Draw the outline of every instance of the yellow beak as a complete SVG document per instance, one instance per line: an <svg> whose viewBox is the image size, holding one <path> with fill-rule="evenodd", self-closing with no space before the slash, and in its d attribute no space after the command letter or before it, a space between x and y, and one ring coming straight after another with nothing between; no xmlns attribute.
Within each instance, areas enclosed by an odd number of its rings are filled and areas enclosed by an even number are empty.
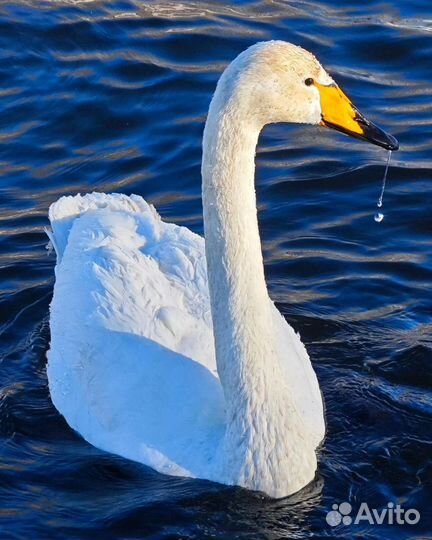
<svg viewBox="0 0 432 540"><path fill-rule="evenodd" d="M333 84L326 86L314 81L314 86L318 89L320 96L322 116L322 120L321 124L337 130L357 138L368 141L372 143L390 150L398 150L399 146L398 141L392 136L388 134L366 119L356 108L348 98L337 85Z"/></svg>

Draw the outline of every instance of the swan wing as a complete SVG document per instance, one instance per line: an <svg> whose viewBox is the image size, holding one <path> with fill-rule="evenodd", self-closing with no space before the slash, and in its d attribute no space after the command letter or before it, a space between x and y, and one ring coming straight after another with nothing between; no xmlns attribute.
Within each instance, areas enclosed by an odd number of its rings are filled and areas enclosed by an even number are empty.
<svg viewBox="0 0 432 540"><path fill-rule="evenodd" d="M56 280L51 308L51 346L48 356L48 376L51 395L54 403L70 425L95 446L144 463L163 473L205 477L224 429L223 394L216 370L203 240L186 228L163 222L155 210L140 197L95 193L84 196L64 197L50 207L51 237L57 253Z"/></svg>

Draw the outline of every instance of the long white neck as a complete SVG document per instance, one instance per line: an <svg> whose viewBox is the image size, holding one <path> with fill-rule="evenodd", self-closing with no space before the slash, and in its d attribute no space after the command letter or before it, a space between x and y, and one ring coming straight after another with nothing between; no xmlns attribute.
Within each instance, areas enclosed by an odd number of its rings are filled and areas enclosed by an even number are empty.
<svg viewBox="0 0 432 540"><path fill-rule="evenodd" d="M231 398L238 393L238 389L249 382L244 376L250 374L256 383L264 374L261 364L273 355L274 338L268 293L265 280L258 224L255 191L254 187L255 153L260 128L248 121L234 95L228 102L222 101L217 91L211 106L204 134L202 175L203 179L203 198L206 251L218 371L226 396L228 408L233 405Z"/></svg>
<svg viewBox="0 0 432 540"><path fill-rule="evenodd" d="M261 127L249 110L247 96L228 90L222 77L211 104L204 134L202 175L203 183L203 204L208 274L215 343L217 366L226 401L227 427L220 459L221 480L264 491L275 496L282 496L294 491L309 481L315 470L315 454L300 441L302 434L301 422L286 387L286 382L282 372L272 306L266 286L258 224L254 182L256 145Z"/></svg>

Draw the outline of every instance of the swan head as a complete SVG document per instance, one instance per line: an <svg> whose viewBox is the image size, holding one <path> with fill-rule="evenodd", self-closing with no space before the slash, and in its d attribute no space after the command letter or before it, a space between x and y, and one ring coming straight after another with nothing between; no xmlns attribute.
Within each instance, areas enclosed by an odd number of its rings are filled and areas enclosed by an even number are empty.
<svg viewBox="0 0 432 540"><path fill-rule="evenodd" d="M261 127L266 124L283 122L312 124L330 127L354 137L365 140L389 150L398 150L397 140L376 126L361 114L322 66L313 54L298 46L282 41L270 41L256 44L239 55L226 70L218 84L225 98L229 95L235 96L236 106L241 105L248 116Z"/></svg>

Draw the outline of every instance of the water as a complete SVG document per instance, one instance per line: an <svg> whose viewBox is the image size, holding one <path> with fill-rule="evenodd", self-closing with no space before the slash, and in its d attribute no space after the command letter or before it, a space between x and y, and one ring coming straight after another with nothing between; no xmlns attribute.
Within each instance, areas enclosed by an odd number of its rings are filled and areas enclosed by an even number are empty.
<svg viewBox="0 0 432 540"><path fill-rule="evenodd" d="M379 223L380 222L384 219L384 214L380 212L377 212L374 217L374 220Z"/></svg>
<svg viewBox="0 0 432 540"><path fill-rule="evenodd" d="M431 464L431 278L432 94L430 82L430 59L432 54L430 2L426 0L339 2L335 0L230 2L35 1L0 3L0 175L1 368L0 375L0 539L194 539L365 538L425 538L430 536ZM223 67L244 48L260 39L285 39L305 46L317 55L364 114L398 138L402 149L393 156L386 217L379 227L369 218L386 151L326 129L301 126L268 126L262 135L257 154L257 190L266 274L271 295L307 346L325 394L328 434L319 454L319 471L315 482L296 496L277 502L240 489L223 487L205 482L164 477L144 467L92 448L70 429L50 403L45 372L50 297L52 293L54 257L46 252L47 206L61 195L94 190L139 193L155 204L163 217L202 233L200 190L200 140L210 97ZM325 517L333 504L347 502L357 509L362 501L379 510L391 502L420 510L422 517L418 525L327 525Z"/></svg>
<svg viewBox="0 0 432 540"><path fill-rule="evenodd" d="M377 205L378 208L382 208L383 204L383 199L386 185L386 181L392 152L388 150L388 156L383 178L381 192L378 200ZM377 222L381 222L384 218L384 214L380 212L377 212L374 217L375 221Z"/></svg>

